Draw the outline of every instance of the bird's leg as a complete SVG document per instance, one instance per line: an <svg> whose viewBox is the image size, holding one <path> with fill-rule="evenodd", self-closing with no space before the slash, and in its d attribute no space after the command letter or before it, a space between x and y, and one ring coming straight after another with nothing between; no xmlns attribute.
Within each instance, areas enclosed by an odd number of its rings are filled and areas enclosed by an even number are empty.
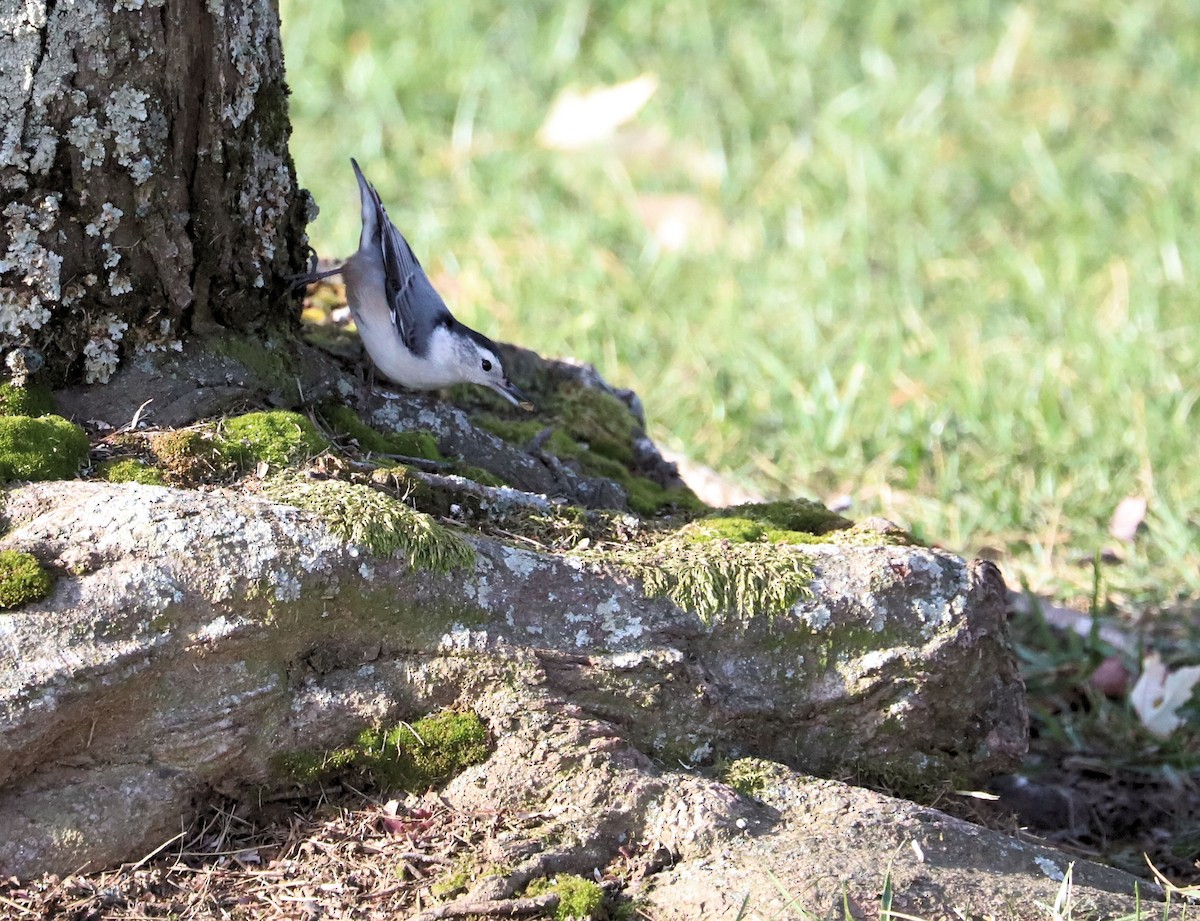
<svg viewBox="0 0 1200 921"><path fill-rule="evenodd" d="M289 282L292 290L301 288L320 280L342 272L343 265L323 272L318 272L318 257L315 251L310 250L310 258L307 272L284 277L284 280Z"/></svg>
<svg viewBox="0 0 1200 921"><path fill-rule="evenodd" d="M363 371L363 379L365 388L360 400L363 418L369 421L373 409L374 401L374 385L375 371L374 364L367 357Z"/></svg>

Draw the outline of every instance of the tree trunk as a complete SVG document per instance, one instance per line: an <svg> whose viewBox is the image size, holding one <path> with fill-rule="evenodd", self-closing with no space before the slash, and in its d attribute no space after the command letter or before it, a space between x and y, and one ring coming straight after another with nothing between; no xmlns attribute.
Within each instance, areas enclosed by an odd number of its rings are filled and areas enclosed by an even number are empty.
<svg viewBox="0 0 1200 921"><path fill-rule="evenodd" d="M287 145L290 133L277 8L271 0L81 0L0 0L0 347L7 354L20 345L43 356L53 382L104 382L123 358L144 351L175 349L197 324L209 318L235 329L250 329L291 312L282 276L302 270L311 198L298 187Z"/></svg>

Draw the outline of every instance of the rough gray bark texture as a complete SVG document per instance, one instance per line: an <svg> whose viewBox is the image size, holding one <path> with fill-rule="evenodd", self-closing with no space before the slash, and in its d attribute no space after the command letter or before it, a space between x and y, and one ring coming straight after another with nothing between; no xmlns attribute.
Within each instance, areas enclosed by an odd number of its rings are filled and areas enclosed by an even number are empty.
<svg viewBox="0 0 1200 921"><path fill-rule="evenodd" d="M281 276L301 271L310 199L297 185L287 143L290 134L277 11L273 0L83 0L71 4L41 0L0 0L0 348L31 347L44 357L55 380L107 381L123 357L139 352L176 349L197 320L209 318L243 330L291 311Z"/></svg>
<svg viewBox="0 0 1200 921"><path fill-rule="evenodd" d="M1084 861L1030 841L1023 841L878 792L780 770L748 808L746 801L723 841L683 851L683 859L647 878L629 894L643 899L649 916L665 921L733 917L754 921L787 917L842 917L847 902L854 917L877 917L888 880L893 894L892 911L923 919L943 917L1045 919L1061 894L1065 873L1071 871L1069 909L1059 917L1134 917L1138 894L1144 912L1147 902L1162 900L1163 891L1120 870Z"/></svg>
<svg viewBox="0 0 1200 921"><path fill-rule="evenodd" d="M542 818L526 836L495 842L485 859L516 871L482 878L462 904L509 897L525 877L567 871L588 877L621 855L628 892L648 917L670 921L737 917L750 921L844 917L844 898L854 917L879 917L884 889L890 879L893 911L917 918L1045 919L1061 893L1063 876L1071 868L1073 885L1060 917L1132 917L1139 896L1142 907L1163 897L1161 890L1116 869L1097 865L874 791L799 774L779 764L761 764L761 789L752 797L699 773L657 767L617 728L566 705L531 706L516 694L499 692L481 702L492 724L503 728L494 756L485 764L466 771L441 793L439 801L464 811L502 808Z"/></svg>
<svg viewBox="0 0 1200 921"><path fill-rule="evenodd" d="M502 739L509 716L489 712L490 702L508 695L507 710L562 711L601 721L623 745L673 764L710 762L719 755L755 754L821 773L870 773L935 784L1013 767L1024 748L1023 692L1004 635L1003 587L991 568L929 549L895 546L813 547L815 595L769 623L731 617L712 627L666 600L646 598L636 579L586 559L539 553L476 537L473 568L444 574L423 572L338 539L309 514L246 495L76 481L23 486L9 494L6 546L26 549L62 573L52 597L0 615L0 874L63 871L137 857L171 835L206 792L282 783L275 756L292 751L320 752L344 744L360 727L452 705L476 708Z"/></svg>

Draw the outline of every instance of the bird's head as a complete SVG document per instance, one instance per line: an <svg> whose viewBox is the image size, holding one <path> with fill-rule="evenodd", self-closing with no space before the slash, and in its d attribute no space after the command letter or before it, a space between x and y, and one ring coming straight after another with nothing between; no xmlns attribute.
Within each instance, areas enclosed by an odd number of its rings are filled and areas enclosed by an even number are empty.
<svg viewBox="0 0 1200 921"><path fill-rule="evenodd" d="M529 411L535 409L527 396L509 380L495 345L485 337L463 326L466 335L462 337L460 347L457 351L457 362L464 381L486 386L499 394L511 403Z"/></svg>

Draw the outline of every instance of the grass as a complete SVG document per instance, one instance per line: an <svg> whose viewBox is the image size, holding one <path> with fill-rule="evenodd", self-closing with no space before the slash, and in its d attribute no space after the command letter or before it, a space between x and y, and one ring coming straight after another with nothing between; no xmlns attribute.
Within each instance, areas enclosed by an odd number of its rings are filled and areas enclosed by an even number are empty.
<svg viewBox="0 0 1200 921"><path fill-rule="evenodd" d="M1119 622L1133 640L1132 669L1144 643L1168 646L1176 664L1200 657L1200 539L1200 465L1192 461L1200 411L1200 233L1200 134L1200 13L1187 4L1072 0L1056 5L886 1L876 4L647 2L417 3L380 8L360 0L281 0L298 171L325 211L309 231L324 256L347 255L358 243L358 204L347 157L356 155L457 315L490 336L594 363L605 377L642 395L652 437L774 498L850 496L849 516L886 515L922 541L997 559L1009 580ZM1051 765L1072 751L1153 771L1194 773L1200 744L1200 704L1184 730L1166 744L1147 738L1125 700L1107 701L1087 686L1092 668L1113 650L1044 630L1038 617L1013 620L1034 718L1035 758ZM650 73L659 81L651 102L608 142L570 153L541 147L537 135L560 90L617 84ZM1125 546L1106 532L1113 509L1132 494L1148 498L1149 513L1135 541ZM693 233L677 248L643 218L665 207ZM1095 570L1104 550L1115 546L1124 559Z"/></svg>
<svg viewBox="0 0 1200 921"><path fill-rule="evenodd" d="M493 336L594 362L608 379L642 394L654 437L773 496L850 494L855 515L884 514L926 539L968 552L997 548L1011 577L1085 594L1088 575L1073 564L1105 544L1108 515L1126 494L1150 498L1148 523L1115 588L1132 600L1170 603L1200 597L1200 466L1190 462L1200 410L1200 317L1195 294L1200 238L1194 231L1200 183L1200 22L1188 5L1070 1L1055 8L930 0L863 5L550 2L372 5L361 0L321 3L283 0L282 13L299 175L325 212L310 230L322 254L345 255L357 244L358 203L347 158L355 154L458 315ZM647 71L658 76L660 89L618 142L575 153L541 149L536 134L559 89L623 82ZM681 251L662 245L638 215L665 194L699 209L705 231Z"/></svg>

